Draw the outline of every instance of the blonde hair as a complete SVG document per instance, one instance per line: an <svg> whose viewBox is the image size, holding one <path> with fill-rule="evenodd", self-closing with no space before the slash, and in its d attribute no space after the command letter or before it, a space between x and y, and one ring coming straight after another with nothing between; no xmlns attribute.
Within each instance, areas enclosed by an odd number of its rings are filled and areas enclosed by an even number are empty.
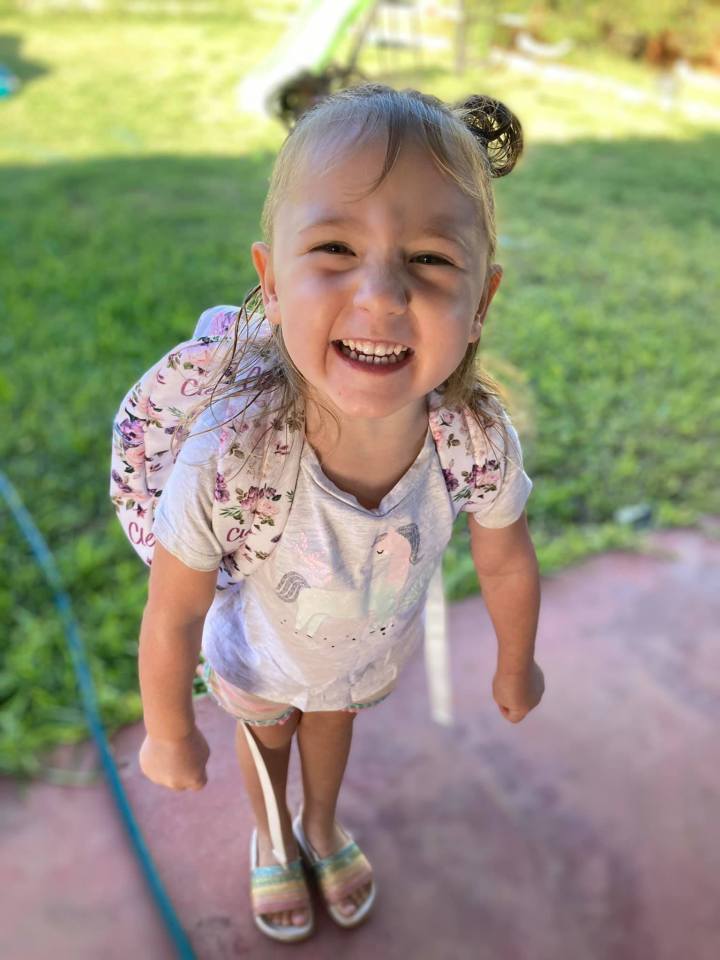
<svg viewBox="0 0 720 960"><path fill-rule="evenodd" d="M435 97L415 90L397 91L383 84L366 83L323 98L304 113L289 133L275 161L260 221L265 241L272 244L276 213L309 159L315 170L321 161L316 152L321 145L325 170L344 156L346 150L359 140L385 136L387 144L384 165L370 192L377 188L391 171L403 144L411 139L427 150L439 169L452 179L474 202L487 242L486 281L496 250L495 208L490 180L510 173L523 149L521 123L505 105L489 97L473 95L452 108ZM292 361L284 343L280 324L261 334L264 319L259 284L245 295L235 326L235 336L212 392L192 412L181 432L186 437L188 425L214 402L235 397L250 397L242 412L266 391L275 391L274 423L287 422L297 430L303 421L304 405L309 396L308 383ZM457 368L438 389L446 406L467 406L483 430L495 424L507 440L499 386L479 369L476 359L480 339L470 344ZM232 386L217 399L213 394L223 382ZM252 372L259 359L265 372ZM241 323L245 326L239 349L238 340Z"/></svg>

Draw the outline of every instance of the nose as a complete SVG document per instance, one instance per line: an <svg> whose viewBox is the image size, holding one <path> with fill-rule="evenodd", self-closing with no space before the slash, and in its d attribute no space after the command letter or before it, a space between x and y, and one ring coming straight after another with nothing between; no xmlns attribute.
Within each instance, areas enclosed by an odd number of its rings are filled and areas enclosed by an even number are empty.
<svg viewBox="0 0 720 960"><path fill-rule="evenodd" d="M407 292L404 285L401 269L390 263L368 265L363 271L354 296L354 306L375 315L386 316L401 314L406 311L408 302Z"/></svg>

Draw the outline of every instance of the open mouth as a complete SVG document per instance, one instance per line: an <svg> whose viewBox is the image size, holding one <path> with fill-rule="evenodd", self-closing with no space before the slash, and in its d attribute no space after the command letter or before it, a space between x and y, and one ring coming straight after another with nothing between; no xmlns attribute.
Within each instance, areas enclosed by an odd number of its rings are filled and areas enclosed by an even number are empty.
<svg viewBox="0 0 720 960"><path fill-rule="evenodd" d="M388 352L382 356L375 354L364 353L359 349L354 349L340 340L332 341L335 349L343 358L357 368L367 370L367 372L391 372L406 366L414 353L411 348L404 347L398 352Z"/></svg>

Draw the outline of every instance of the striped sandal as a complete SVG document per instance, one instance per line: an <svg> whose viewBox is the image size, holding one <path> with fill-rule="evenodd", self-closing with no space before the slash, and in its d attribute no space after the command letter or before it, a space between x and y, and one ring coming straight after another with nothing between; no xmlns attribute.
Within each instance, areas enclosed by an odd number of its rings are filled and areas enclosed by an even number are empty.
<svg viewBox="0 0 720 960"><path fill-rule="evenodd" d="M376 887L371 866L353 838L346 830L342 830L348 838L348 843L339 850L324 858L320 858L307 839L302 824L302 812L299 812L293 823L293 832L303 857L316 879L329 913L334 921L339 925L346 928L355 927L367 917L376 898ZM340 911L338 904L370 880L372 886L367 897L354 913L346 915Z"/></svg>
<svg viewBox="0 0 720 960"><path fill-rule="evenodd" d="M258 851L257 830L254 828L250 842L250 895L255 924L267 937L284 942L295 942L308 938L314 929L314 916L301 858L290 861L286 868L280 864L265 866L258 866ZM304 926L291 925L273 925L263 915L299 908L306 909L310 918Z"/></svg>

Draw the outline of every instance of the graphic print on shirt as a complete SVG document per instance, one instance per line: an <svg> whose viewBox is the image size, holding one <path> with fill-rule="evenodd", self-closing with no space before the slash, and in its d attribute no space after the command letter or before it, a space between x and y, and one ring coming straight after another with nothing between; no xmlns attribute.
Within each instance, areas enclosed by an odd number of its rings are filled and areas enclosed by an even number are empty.
<svg viewBox="0 0 720 960"><path fill-rule="evenodd" d="M412 565L419 562L420 534L417 524L411 523L378 535L371 545L369 558L365 568L370 574L369 591L324 586L332 577L329 567L321 561L318 555L309 550L303 558L312 572L315 583L309 583L304 575L294 570L283 575L276 588L277 596L286 603L297 603L295 627L310 638L314 638L327 618L352 620L366 619L375 625L383 624L392 614L413 606L424 588L423 584L418 591L406 589Z"/></svg>

